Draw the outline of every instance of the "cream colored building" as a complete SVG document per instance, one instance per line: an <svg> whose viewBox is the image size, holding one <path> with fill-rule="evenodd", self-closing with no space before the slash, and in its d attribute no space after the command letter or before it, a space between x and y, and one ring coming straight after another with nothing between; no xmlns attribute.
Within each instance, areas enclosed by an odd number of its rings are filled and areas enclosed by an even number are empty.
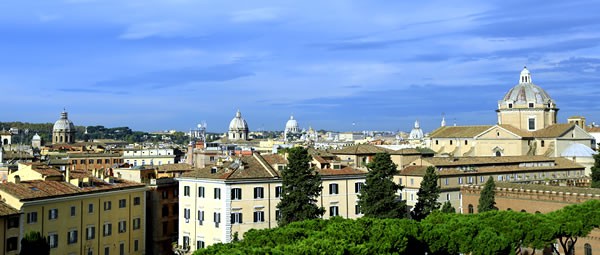
<svg viewBox="0 0 600 255"><path fill-rule="evenodd" d="M257 152L250 156L244 156L234 161L211 167L196 170L185 174L179 178L179 200L180 204L179 217L180 228L178 243L182 250L189 252L217 243L226 243L231 241L235 233L241 238L245 232L251 229L271 228L277 226L277 218L278 212L276 208L281 196L281 176L278 169L283 169L287 163L281 155L269 155L261 156ZM323 190L317 204L325 208L326 212L323 217L340 216L350 218L358 218L361 214L357 207L357 194L365 178L366 171L346 167L341 169L317 169L322 177Z"/></svg>
<svg viewBox="0 0 600 255"><path fill-rule="evenodd" d="M176 155L176 151L171 148L149 148L147 149L127 149L123 151L123 162L134 166L153 165L159 165L174 164L179 163L180 156Z"/></svg>
<svg viewBox="0 0 600 255"><path fill-rule="evenodd" d="M435 167L441 193L438 200L441 204L449 200L458 212L462 212L460 186L465 185L478 184L482 185L491 177L497 182L506 182L527 183L546 184L566 186L583 186L587 181L584 167L570 160L560 157L530 156L506 156L500 157L489 156L485 157L439 157L423 158L413 161L409 166L404 168L393 180L404 186L402 192L402 198L407 201L408 207L414 207L417 201L417 194L427 167L431 166Z"/></svg>
<svg viewBox="0 0 600 255"><path fill-rule="evenodd" d="M0 200L0 254L18 254L18 248L20 241L20 233L19 229L20 225L20 212L14 208Z"/></svg>
<svg viewBox="0 0 600 255"><path fill-rule="evenodd" d="M42 164L19 164L19 169L9 174L9 182L0 184L0 198L7 204L15 208L22 214L19 223L19 231L21 236L31 231L37 231L47 238L51 247L50 254L145 254L145 192L147 188L142 184L124 181L108 175L104 172L96 171L97 176L93 176L87 171L72 171L68 169L63 173ZM20 249L20 243L17 251L8 254L17 254Z"/></svg>
<svg viewBox="0 0 600 255"><path fill-rule="evenodd" d="M592 147L594 143L594 139L579 123L571 121L565 124L557 124L557 113L559 109L553 99L540 87L532 83L531 74L525 67L520 76L519 83L511 89L498 104L497 114L499 122L495 125L479 126L443 126L430 133L428 144L438 154L445 154L458 157L469 156L503 156L540 155L552 157L560 156L563 151L573 143L577 143Z"/></svg>

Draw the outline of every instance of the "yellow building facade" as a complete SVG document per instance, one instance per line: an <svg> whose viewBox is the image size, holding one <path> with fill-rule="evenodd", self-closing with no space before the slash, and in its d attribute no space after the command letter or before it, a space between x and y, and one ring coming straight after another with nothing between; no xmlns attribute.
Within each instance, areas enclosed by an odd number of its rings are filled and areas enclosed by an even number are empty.
<svg viewBox="0 0 600 255"><path fill-rule="evenodd" d="M65 179L69 180L32 179L33 174L27 173L39 171L50 175L51 170L43 168L39 170L34 167L24 168L8 175L14 181L0 184L0 198L7 204L18 210L21 214L19 225L20 237L32 231L40 232L46 238L51 248L49 254L145 254L145 192L147 188L142 184L124 181L108 176L102 176L98 177L79 172L65 173Z"/></svg>

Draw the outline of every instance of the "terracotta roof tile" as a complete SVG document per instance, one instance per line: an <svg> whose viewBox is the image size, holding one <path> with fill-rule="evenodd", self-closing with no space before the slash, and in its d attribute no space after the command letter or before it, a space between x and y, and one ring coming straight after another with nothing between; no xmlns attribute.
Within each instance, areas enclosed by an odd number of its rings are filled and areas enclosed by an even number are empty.
<svg viewBox="0 0 600 255"><path fill-rule="evenodd" d="M101 180L92 177L93 186L80 188L67 182L59 181L43 181L39 180L31 181L23 181L17 184L10 182L0 184L0 190L1 190L10 194L21 200L32 200L56 197L72 196L79 194L86 194L114 190L118 190L128 188L144 187L144 184L120 180L119 180L114 183L107 183Z"/></svg>
<svg viewBox="0 0 600 255"><path fill-rule="evenodd" d="M365 175L369 172L365 170L362 170L356 169L348 166L341 169L320 169L316 171L321 175L326 176L349 175Z"/></svg>
<svg viewBox="0 0 600 255"><path fill-rule="evenodd" d="M156 169L160 172L170 172L187 171L191 171L194 169L192 165L184 163L178 163L180 164L175 164L155 165Z"/></svg>
<svg viewBox="0 0 600 255"><path fill-rule="evenodd" d="M243 156L239 158L244 166L242 170L237 162L227 162L222 165L224 166L211 166L195 170L182 174L181 178L196 178L219 179L250 179L271 178L278 177L278 172L272 169L269 164L265 165L270 169L265 168L254 155L250 156ZM213 168L217 170L213 173ZM260 155L256 156L260 158Z"/></svg>
<svg viewBox="0 0 600 255"><path fill-rule="evenodd" d="M564 124L557 124L551 125L543 129L538 130L532 132L533 137L542 138L551 138L558 137L563 135L570 130L575 127L575 123L568 123Z"/></svg>
<svg viewBox="0 0 600 255"><path fill-rule="evenodd" d="M359 145L354 145L350 146L337 150L331 151L332 154L353 155L371 154L382 153L386 152L391 154L395 151L388 149L368 144L357 144Z"/></svg>
<svg viewBox="0 0 600 255"><path fill-rule="evenodd" d="M278 154L274 154L262 155L261 153L261 155L267 163L271 165L278 164L287 164L287 161L284 156Z"/></svg>
<svg viewBox="0 0 600 255"><path fill-rule="evenodd" d="M509 164L515 164L527 162L536 162L555 161L556 158L551 158L543 156L503 156L499 157L493 156L480 156L478 157L438 157L422 158L421 160L428 162L433 165L440 167L447 166L476 165L486 165Z"/></svg>
<svg viewBox="0 0 600 255"><path fill-rule="evenodd" d="M492 126L487 125L485 126L449 126L441 127L431 132L430 135L431 138L471 138L476 136L483 132L492 127Z"/></svg>
<svg viewBox="0 0 600 255"><path fill-rule="evenodd" d="M4 202L0 201L0 217L6 216L19 214L19 211L11 206L7 204Z"/></svg>

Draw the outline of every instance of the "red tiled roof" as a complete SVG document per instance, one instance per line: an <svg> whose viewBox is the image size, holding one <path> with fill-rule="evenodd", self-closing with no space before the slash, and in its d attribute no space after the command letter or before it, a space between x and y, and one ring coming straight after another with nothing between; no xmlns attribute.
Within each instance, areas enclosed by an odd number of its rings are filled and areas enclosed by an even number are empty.
<svg viewBox="0 0 600 255"><path fill-rule="evenodd" d="M23 181L17 184L10 182L0 184L0 190L1 190L10 194L21 200L32 200L76 195L81 194L86 194L114 190L118 190L132 188L144 187L144 184L119 180L114 183L107 183L93 177L93 186L80 188L67 182L59 181L44 181L40 180L30 181Z"/></svg>
<svg viewBox="0 0 600 255"><path fill-rule="evenodd" d="M19 211L4 202L0 201L0 217L6 216L19 214Z"/></svg>
<svg viewBox="0 0 600 255"><path fill-rule="evenodd" d="M356 169L348 166L341 169L320 169L316 171L321 175L326 176L347 175L365 175L369 172L365 170L362 170Z"/></svg>

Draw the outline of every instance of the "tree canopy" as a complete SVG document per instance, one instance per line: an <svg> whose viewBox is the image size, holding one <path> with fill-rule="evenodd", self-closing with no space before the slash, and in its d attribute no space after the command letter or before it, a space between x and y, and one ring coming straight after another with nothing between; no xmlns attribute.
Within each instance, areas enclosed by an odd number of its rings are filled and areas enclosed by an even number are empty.
<svg viewBox="0 0 600 255"><path fill-rule="evenodd" d="M572 205L548 214L534 214L523 212L494 210L477 214L452 214L435 211L420 222L407 219L386 219L365 217L355 220L335 217L330 220L316 219L291 223L285 226L271 229L251 230L245 234L242 241L226 244L218 244L196 251L194 255L207 254L413 254L455 255L460 253L467 254L495 255L500 254L524 254L520 247L542 249L556 243L557 238L563 249L563 254L573 247L577 238L585 236L600 225L600 200L591 200L582 204Z"/></svg>
<svg viewBox="0 0 600 255"><path fill-rule="evenodd" d="M600 188L600 154L596 154L595 156L594 154L594 164L591 168L591 177L592 181L591 182L591 187L594 188Z"/></svg>
<svg viewBox="0 0 600 255"><path fill-rule="evenodd" d="M495 184L494 179L490 177L486 182L483 189L480 194L479 202L478 207L478 212L480 213L493 210L497 210L495 199Z"/></svg>
<svg viewBox="0 0 600 255"><path fill-rule="evenodd" d="M40 232L31 231L24 236L21 240L21 248L20 255L39 255L50 254L50 247L46 240Z"/></svg>
<svg viewBox="0 0 600 255"><path fill-rule="evenodd" d="M306 148L298 147L289 149L288 164L282 171L282 190L283 192L281 200L277 206L280 214L278 224L282 226L293 222L317 218L323 215L324 209L316 204L316 199L320 194L322 189L321 182L321 177L311 168L309 163L311 158Z"/></svg>
<svg viewBox="0 0 600 255"><path fill-rule="evenodd" d="M406 217L406 206L405 202L400 200L397 191L403 188L393 181L393 177L397 172L397 167L392 161L389 153L379 153L374 156L372 161L367 166L369 171L366 177L366 180L358 196L359 200L358 204L362 211L366 217L385 218L402 218Z"/></svg>
<svg viewBox="0 0 600 255"><path fill-rule="evenodd" d="M416 220L421 220L423 219L432 212L439 209L441 204L438 200L441 190L438 184L438 177L433 166L428 166L426 172L420 184L420 187L417 193L417 202L412 212L411 213L411 217Z"/></svg>

